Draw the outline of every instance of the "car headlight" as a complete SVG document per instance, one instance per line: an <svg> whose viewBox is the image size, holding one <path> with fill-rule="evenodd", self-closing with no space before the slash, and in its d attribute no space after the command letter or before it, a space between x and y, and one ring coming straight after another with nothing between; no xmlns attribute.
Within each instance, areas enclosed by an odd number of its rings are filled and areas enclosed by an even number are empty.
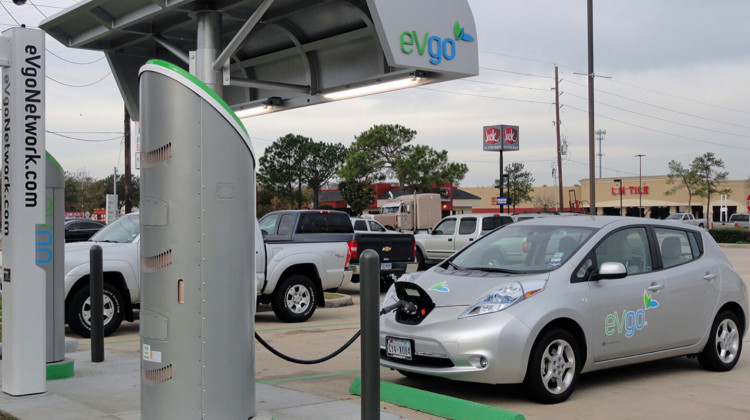
<svg viewBox="0 0 750 420"><path fill-rule="evenodd" d="M499 312L524 299L524 292L521 283L513 282L494 289L480 299L461 314L458 318L462 318L491 313Z"/></svg>
<svg viewBox="0 0 750 420"><path fill-rule="evenodd" d="M396 295L395 287L392 285L388 290L381 304L380 308L381 310L386 307L390 305L394 304L398 302L397 293Z"/></svg>

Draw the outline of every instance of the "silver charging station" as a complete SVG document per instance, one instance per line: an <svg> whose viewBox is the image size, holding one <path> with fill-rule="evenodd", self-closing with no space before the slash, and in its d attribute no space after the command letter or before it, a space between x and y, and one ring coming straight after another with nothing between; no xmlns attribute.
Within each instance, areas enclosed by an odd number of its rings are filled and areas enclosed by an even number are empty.
<svg viewBox="0 0 750 420"><path fill-rule="evenodd" d="M142 125L141 214L141 403L143 419L246 419L255 416L253 314L255 303L254 265L255 205L254 155L247 132L230 108L206 85L182 69L162 61L152 60L140 70L140 116Z"/></svg>
<svg viewBox="0 0 750 420"><path fill-rule="evenodd" d="M47 338L46 353L46 360L48 364L63 361L65 357L65 312L64 253L65 237L64 222L65 204L64 199L65 175L61 166L52 155L46 152L46 192L45 223L41 228L37 228L37 246L48 251L37 251L37 258L43 260L37 263L46 271L46 306L47 310L46 323ZM46 231L50 235L40 235L40 231Z"/></svg>

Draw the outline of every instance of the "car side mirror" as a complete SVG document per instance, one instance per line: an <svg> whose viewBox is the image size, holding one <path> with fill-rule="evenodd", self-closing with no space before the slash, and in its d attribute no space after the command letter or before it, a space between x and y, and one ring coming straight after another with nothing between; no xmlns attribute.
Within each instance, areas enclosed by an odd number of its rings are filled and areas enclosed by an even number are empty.
<svg viewBox="0 0 750 420"><path fill-rule="evenodd" d="M267 236L268 234L269 233L265 230L261 230L261 233L263 237Z"/></svg>
<svg viewBox="0 0 750 420"><path fill-rule="evenodd" d="M427 230L427 234L432 234L433 230L433 228L428 228Z"/></svg>
<svg viewBox="0 0 750 420"><path fill-rule="evenodd" d="M623 278L627 276L627 270L623 263L616 262L606 262L601 265L599 269L593 272L592 277L595 280L602 280L619 279Z"/></svg>

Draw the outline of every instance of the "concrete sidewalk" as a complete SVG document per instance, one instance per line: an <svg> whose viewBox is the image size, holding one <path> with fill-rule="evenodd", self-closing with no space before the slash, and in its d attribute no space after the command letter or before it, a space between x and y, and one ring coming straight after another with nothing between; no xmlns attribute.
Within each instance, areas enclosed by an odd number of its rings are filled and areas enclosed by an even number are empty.
<svg viewBox="0 0 750 420"><path fill-rule="evenodd" d="M105 349L105 363L91 363L89 348L65 355L74 360L76 374L73 378L47 381L47 393L35 395L16 397L0 392L0 410L19 419L48 420L112 419L131 420L140 420L140 369L139 356L115 350ZM256 388L256 419L292 420L297 419L360 419L360 406L357 402L337 400L266 384L257 383ZM381 419L401 419L405 417L381 411Z"/></svg>

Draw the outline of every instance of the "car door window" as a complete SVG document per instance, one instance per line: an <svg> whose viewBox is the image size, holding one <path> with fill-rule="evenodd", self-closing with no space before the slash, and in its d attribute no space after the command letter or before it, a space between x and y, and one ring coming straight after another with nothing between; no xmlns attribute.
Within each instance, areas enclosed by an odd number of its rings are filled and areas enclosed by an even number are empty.
<svg viewBox="0 0 750 420"><path fill-rule="evenodd" d="M376 222L372 221L368 221L368 225L369 225L371 231L381 232L385 232L385 230L381 225Z"/></svg>
<svg viewBox="0 0 750 420"><path fill-rule="evenodd" d="M354 224L354 230L357 231L366 231L367 229L367 225L366 221L362 220L356 220Z"/></svg>
<svg viewBox="0 0 750 420"><path fill-rule="evenodd" d="M275 226L278 220L279 216L278 214L271 214L273 215L268 215L262 218L259 222L259 227L264 233L269 234L275 234L276 232Z"/></svg>
<svg viewBox="0 0 750 420"><path fill-rule="evenodd" d="M291 232L296 216L295 214L283 214L279 222L278 233L280 235L287 235Z"/></svg>
<svg viewBox="0 0 750 420"><path fill-rule="evenodd" d="M476 218L464 218L460 220L459 229L459 235L466 235L474 233L476 230L477 221Z"/></svg>
<svg viewBox="0 0 750 420"><path fill-rule="evenodd" d="M595 250L596 260L599 268L605 262L617 262L622 263L626 267L628 275L650 272L653 268L646 229L641 227L620 230L613 233L598 244Z"/></svg>
<svg viewBox="0 0 750 420"><path fill-rule="evenodd" d="M692 248L690 239L689 232L681 230L675 229L656 228L655 232L664 269L688 262L696 257Z"/></svg>
<svg viewBox="0 0 750 420"><path fill-rule="evenodd" d="M455 232L456 223L456 219L447 219L442 222L436 227L432 233L434 235L453 235Z"/></svg>

